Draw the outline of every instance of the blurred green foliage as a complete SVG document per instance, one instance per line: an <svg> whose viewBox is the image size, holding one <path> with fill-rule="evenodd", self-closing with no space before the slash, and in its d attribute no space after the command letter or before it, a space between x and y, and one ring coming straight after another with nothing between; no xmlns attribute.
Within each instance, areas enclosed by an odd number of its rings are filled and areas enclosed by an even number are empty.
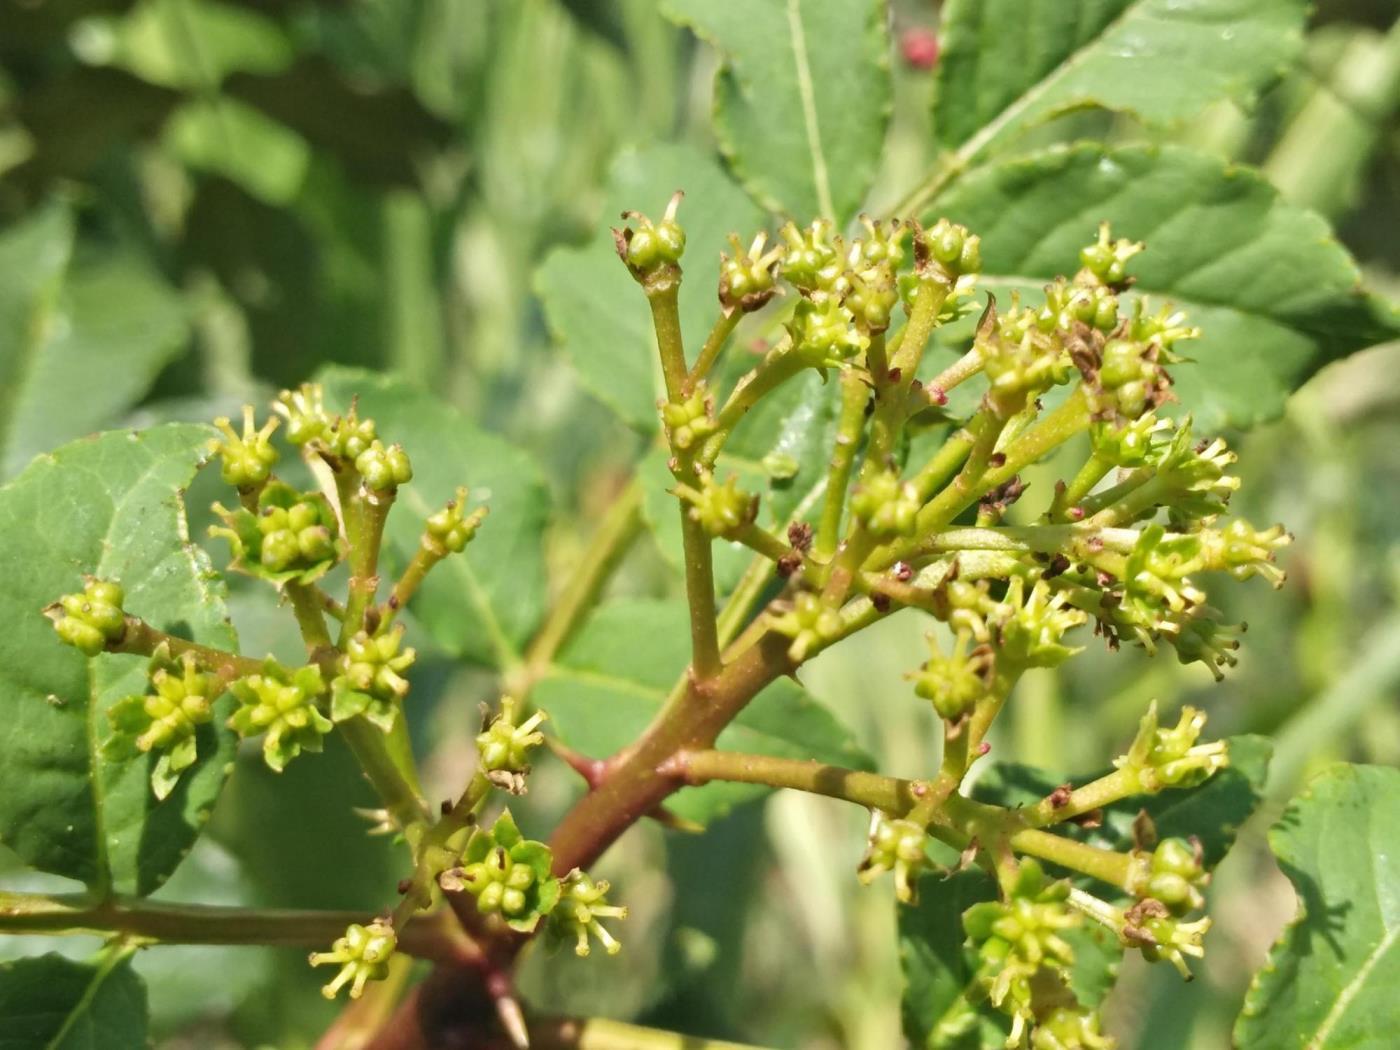
<svg viewBox="0 0 1400 1050"><path fill-rule="evenodd" d="M644 442L594 400L550 345L533 273L551 247L582 242L598 223L608 166L624 147L671 140L713 150L709 105L714 55L643 0L47 0L0 5L0 325L20 295L50 296L61 308L44 366L0 358L0 475L9 478L36 452L95 429L162 419L199 419L341 363L388 371L533 449L544 462L556 502L586 521L610 500ZM1130 738L1145 699L1209 709L1215 734L1270 733L1278 747L1267 810L1248 825L1211 891L1218 928L1201 982L1128 964L1108 1011L1125 1047L1223 1047L1247 980L1293 907L1261 836L1310 763L1337 756L1392 765L1400 760L1400 518L1400 346L1371 350L1328 367L1292 398L1285 415L1240 441L1247 516L1287 522L1297 534L1281 599L1230 596L1253 621L1240 668L1220 687L1203 671L1127 652L1036 674L993 743L998 758L1090 769ZM647 885L634 878L628 953L576 973L533 958L524 987L555 1005L782 1047L881 1049L899 1045L897 938L886 894L862 892L852 875L864 839L859 814L807 796L777 796L719 819L703 844L643 826L607 857L600 874L647 865ZM1400 30L1391 0L1322 0L1303 59L1249 112L1222 103L1164 137L1260 166L1293 202L1327 214L1378 290L1400 291ZM333 747L321 760L296 763L275 795L260 764L245 760L215 814L214 834L161 895L195 901L366 908L395 877L388 851L343 804L365 793L346 756ZM188 947L139 957L162 1047L309 1046L331 1017L299 952ZM817 662L805 679L895 775L918 775L936 736L926 706L910 704L902 657L924 628L904 613ZM414 694L430 776L442 791L461 777L483 687L479 673L441 658ZM931 159L930 71L896 57L893 125L874 199L883 202L912 181ZM1070 116L1032 134L1045 142L1090 132L1118 142L1157 137L1132 121L1093 113ZM231 599L247 651L287 644L236 585ZM521 821L543 825L564 806L571 784L543 770ZM649 595L665 569L660 551L645 547L630 558L616 590ZM937 25L936 3L893 3L894 38ZM566 564L580 541L568 518L549 537L552 560ZM13 956L55 946L15 937L0 946ZM90 941L63 945L80 958Z"/></svg>

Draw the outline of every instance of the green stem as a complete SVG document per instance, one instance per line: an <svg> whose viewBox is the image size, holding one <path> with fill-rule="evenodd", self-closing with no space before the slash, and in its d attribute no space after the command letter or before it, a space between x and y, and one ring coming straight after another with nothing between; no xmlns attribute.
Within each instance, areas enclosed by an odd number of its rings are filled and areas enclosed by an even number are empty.
<svg viewBox="0 0 1400 1050"><path fill-rule="evenodd" d="M749 522L726 535L727 539L743 544L762 556L775 562L791 556L794 552L788 544L772 533L753 522Z"/></svg>
<svg viewBox="0 0 1400 1050"><path fill-rule="evenodd" d="M324 619L324 604L315 586L291 582L284 584L284 592L288 598L309 655L314 658L332 648L333 644Z"/></svg>
<svg viewBox="0 0 1400 1050"><path fill-rule="evenodd" d="M553 604L543 624L527 649L523 671L532 682L551 661L593 606L607 581L643 524L642 509L644 489L639 479L633 478L614 502L590 539L581 561ZM518 685L513 685L517 691L525 691Z"/></svg>
<svg viewBox="0 0 1400 1050"><path fill-rule="evenodd" d="M981 352L975 347L967 352L955 362L947 367L924 387L931 401L938 405L942 405L947 393L982 370L984 358Z"/></svg>
<svg viewBox="0 0 1400 1050"><path fill-rule="evenodd" d="M420 543L413 557L393 586L383 614L383 621L386 625L393 620L401 610L405 608L431 570L447 555L445 548Z"/></svg>
<svg viewBox="0 0 1400 1050"><path fill-rule="evenodd" d="M720 661L711 538L700 523L694 520L685 504L681 503L678 509L680 515L684 558L684 570L692 646L692 670L701 681L713 678L720 670Z"/></svg>
<svg viewBox="0 0 1400 1050"><path fill-rule="evenodd" d="M679 316L678 297L680 281L674 278L645 289L653 317L653 321L668 399L674 403L684 399L687 380L687 369Z"/></svg>
<svg viewBox="0 0 1400 1050"><path fill-rule="evenodd" d="M531 1045L539 1050L762 1050L754 1046L681 1034L605 1019L546 1019L530 1022Z"/></svg>
<svg viewBox="0 0 1400 1050"><path fill-rule="evenodd" d="M127 616L122 637L108 646L108 651L147 656L153 655L158 647L166 644L172 656L179 657L186 653L193 654L202 670L216 675L226 682L245 676L262 672L264 662L183 639L159 630L137 617Z"/></svg>
<svg viewBox="0 0 1400 1050"><path fill-rule="evenodd" d="M0 892L0 934L125 934L145 941L173 944L206 944L309 947L324 946L343 934L350 923L366 923L373 917L361 912L300 910L252 909L157 902L147 898L118 896L96 903L80 895L48 896ZM400 934L399 949L414 957L458 963L474 955L475 949L445 912L410 922Z"/></svg>
<svg viewBox="0 0 1400 1050"><path fill-rule="evenodd" d="M1023 829L1010 835L1009 842L1012 848L1023 854L1035 857L1084 874L1131 893L1136 881L1134 860L1131 856L1082 843L1038 829Z"/></svg>
<svg viewBox="0 0 1400 1050"><path fill-rule="evenodd" d="M685 381L684 390L686 394L692 393L698 383L708 376L743 314L739 309L735 308L721 313L716 321Z"/></svg>
<svg viewBox="0 0 1400 1050"><path fill-rule="evenodd" d="M378 561L385 523L394 499L394 491L374 495L362 486L350 499L347 518L356 524L350 530L349 581L345 616L337 645L343 649L348 640L365 627L365 616L374 601L379 586Z"/></svg>
<svg viewBox="0 0 1400 1050"><path fill-rule="evenodd" d="M765 395L802 370L803 362L788 343L782 343L770 351L759 364L741 379L716 417L717 430L706 443L703 458L706 462L713 462L733 429L750 409Z"/></svg>
<svg viewBox="0 0 1400 1050"><path fill-rule="evenodd" d="M814 544L814 554L819 561L828 561L835 552L839 541L841 520L845 505L856 452L865 423L865 412L869 399L869 388L856 371L849 369L841 372L842 401L828 474L823 510Z"/></svg>
<svg viewBox="0 0 1400 1050"><path fill-rule="evenodd" d="M902 814L914 807L927 793L927 785L878 774L848 769L820 762L708 749L679 752L663 766L663 771L679 778L689 785L700 785L713 781L760 784L818 794L894 814Z"/></svg>
<svg viewBox="0 0 1400 1050"><path fill-rule="evenodd" d="M385 734L361 715L336 725L363 771L401 831L428 818L429 812L426 803L410 775L396 762L387 745Z"/></svg>

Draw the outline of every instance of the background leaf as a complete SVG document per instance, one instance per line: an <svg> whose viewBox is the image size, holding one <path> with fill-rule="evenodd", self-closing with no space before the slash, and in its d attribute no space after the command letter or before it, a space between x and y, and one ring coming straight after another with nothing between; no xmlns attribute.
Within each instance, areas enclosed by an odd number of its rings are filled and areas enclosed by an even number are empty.
<svg viewBox="0 0 1400 1050"><path fill-rule="evenodd" d="M136 257L118 251L73 259L74 221L67 209L53 205L0 235L0 475L10 477L36 454L111 422L143 396L161 370L184 346L189 329L179 298Z"/></svg>
<svg viewBox="0 0 1400 1050"><path fill-rule="evenodd" d="M63 594L80 590L84 573L120 581L126 590L126 609L161 629L215 646L236 648L236 638L226 618L223 585L213 573L206 555L188 542L181 495L204 458L212 427L167 424L138 434L116 431L69 445L38 460L0 492L0 569L7 581L0 600L0 726L0 838L33 867L121 892L148 894L169 875L199 834L227 775L237 740L223 725L230 699L225 696L212 723L200 728L199 760L165 801L157 803L149 787L150 754L112 762L99 752L110 731L106 711L120 698L146 689L146 659L107 653L91 660L60 642L40 610Z"/></svg>
<svg viewBox="0 0 1400 1050"><path fill-rule="evenodd" d="M551 331L570 356L584 385L630 425L651 433L658 427L656 402L663 389L651 319L645 295L617 257L609 227L618 225L620 212L631 208L657 217L676 188L687 193L678 218L688 233L681 296L682 330L692 361L718 315L719 252L729 250L725 235L732 231L747 239L763 224L764 214L725 175L710 156L688 146L659 146L619 155L611 170L602 218L588 245L552 251L537 273L537 284Z"/></svg>
<svg viewBox="0 0 1400 1050"><path fill-rule="evenodd" d="M0 1042L7 1050L143 1050L147 1045L146 989L126 958L118 957L92 965L75 962L55 953L0 965L0 1016L5 1018L5 1032Z"/></svg>
<svg viewBox="0 0 1400 1050"><path fill-rule="evenodd" d="M721 146L739 178L765 207L793 216L801 225L823 215L843 225L855 214L869 188L880 159L891 103L885 0L666 0L664 10L717 48L725 61L715 83L715 125Z"/></svg>
<svg viewBox="0 0 1400 1050"><path fill-rule="evenodd" d="M1400 1019L1395 992L1400 983L1400 854L1395 850L1396 829L1400 824L1400 769L1338 764L1324 771L1291 803L1268 837L1272 848L1298 895L1298 914L1254 980L1234 1032L1235 1044L1243 1050L1334 1050L1390 1046Z"/></svg>
<svg viewBox="0 0 1400 1050"><path fill-rule="evenodd" d="M1301 48L1305 4L1297 0L951 0L944 5L934 124L943 144L956 148L980 133L986 145L1056 114L1089 105L1130 111L1152 122L1166 122L1191 117L1218 99L1248 100L1259 87L1276 77Z"/></svg>
<svg viewBox="0 0 1400 1050"><path fill-rule="evenodd" d="M412 483L402 488L387 527L389 565L401 570L418 546L427 516L442 507L460 485L468 485L470 506L488 503L491 514L467 550L442 562L426 580L412 605L413 612L444 649L475 662L498 667L512 665L540 619L546 594L542 538L550 504L543 475L528 455L500 438L476 428L455 409L398 379L353 369L331 368L321 375L329 404L344 408L358 395L361 415L374 418L385 441L403 443L416 471Z"/></svg>
<svg viewBox="0 0 1400 1050"><path fill-rule="evenodd" d="M607 757L635 739L646 728L689 661L688 617L684 603L646 600L621 600L602 606L565 647L556 664L535 687L533 701L550 715L549 729L571 747L591 757ZM850 732L798 685L784 678L765 689L718 738L717 747L747 752L817 760L869 769L871 760L853 742ZM685 818L703 823L728 811L734 804L764 795L769 789L761 785L716 783L680 792L666 806Z"/></svg>
<svg viewBox="0 0 1400 1050"><path fill-rule="evenodd" d="M1193 412L1204 431L1227 425L1248 426L1278 415L1288 394L1323 364L1400 332L1400 314L1361 289L1359 270L1319 216L1287 204L1259 174L1180 148L1079 146L989 165L960 180L938 201L937 210L981 235L985 276L980 284L1005 306L1012 290L1035 296L1051 278L1078 270L1078 249L1093 240L1098 222L1111 221L1115 235L1145 241L1149 247L1130 267L1138 279L1133 293L1183 308L1204 336L1180 348L1191 361L1173 369L1181 411Z"/></svg>

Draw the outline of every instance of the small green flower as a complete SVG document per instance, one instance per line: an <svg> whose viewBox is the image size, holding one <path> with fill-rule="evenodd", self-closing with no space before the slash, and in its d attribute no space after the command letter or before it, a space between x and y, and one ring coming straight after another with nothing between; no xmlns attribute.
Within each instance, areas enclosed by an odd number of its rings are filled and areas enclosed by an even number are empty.
<svg viewBox="0 0 1400 1050"><path fill-rule="evenodd" d="M228 539L233 559L229 568L279 584L291 581L310 583L320 578L343 557L345 548L334 512L325 498L316 492L302 493L281 482L270 482L259 494L257 515L242 508L230 510L216 503L214 509L225 525L210 527L210 535Z"/></svg>
<svg viewBox="0 0 1400 1050"><path fill-rule="evenodd" d="M1091 424L1089 435L1094 455L1115 467L1128 468L1143 466L1158 461L1167 445L1163 439L1172 429L1171 423L1147 412L1139 417L1120 421L1116 420L1100 421Z"/></svg>
<svg viewBox="0 0 1400 1050"><path fill-rule="evenodd" d="M84 592L65 595L44 610L60 639L89 656L95 656L103 651L108 643L120 640L125 631L125 618L123 608L124 592L120 584L89 576L84 578Z"/></svg>
<svg viewBox="0 0 1400 1050"><path fill-rule="evenodd" d="M684 193L678 190L671 198L660 222L655 223L638 211L623 212L622 219L637 223L635 229L631 227L613 231L618 254L638 281L644 281L667 269L678 272L686 241L685 232L675 219Z"/></svg>
<svg viewBox="0 0 1400 1050"><path fill-rule="evenodd" d="M768 234L760 230L746 252L736 234L730 234L729 241L733 251L733 257L722 254L719 285L719 301L727 313L737 309L746 313L759 309L777 294L773 269L784 253L782 246L776 246L764 252Z"/></svg>
<svg viewBox="0 0 1400 1050"><path fill-rule="evenodd" d="M309 958L311 965L338 964L340 969L334 978L322 988L322 994L328 999L334 999L343 986L350 984L350 999L360 999L368 980L382 980L388 973L388 964L397 947L397 938L392 925L384 919L376 919L367 925L351 924L347 929L345 935L335 941L330 952L312 953Z"/></svg>
<svg viewBox="0 0 1400 1050"><path fill-rule="evenodd" d="M334 723L318 709L317 702L327 690L319 666L309 665L291 671L268 659L262 673L249 675L234 681L229 688L240 705L227 724L245 739L265 732L263 744L264 758L270 768L279 772L294 758L304 751L317 752L322 751L322 737L331 731Z"/></svg>
<svg viewBox="0 0 1400 1050"><path fill-rule="evenodd" d="M920 875L935 866L927 855L928 837L926 830L918 824L908 820L894 818L876 809L872 814L866 853L857 871L857 876L862 885L868 885L885 872L894 871L896 897L901 903L914 904L917 900L917 882Z"/></svg>
<svg viewBox="0 0 1400 1050"><path fill-rule="evenodd" d="M1207 719L1204 713L1192 707L1184 707L1177 725L1171 729L1160 729L1155 700L1141 721L1139 730L1127 753L1114 761L1115 768L1135 771L1142 793L1152 793L1167 787L1192 787L1200 784L1229 763L1227 745L1224 740L1200 745L1196 742Z"/></svg>
<svg viewBox="0 0 1400 1050"><path fill-rule="evenodd" d="M471 541L489 512L489 507L481 506L469 514L465 513L468 491L465 487L459 487L454 497L440 510L429 516L422 542L424 548L439 558L451 553L460 553Z"/></svg>
<svg viewBox="0 0 1400 1050"><path fill-rule="evenodd" d="M1212 925L1212 920L1206 916L1187 923L1175 915L1160 901L1150 897L1140 901L1125 912L1120 938L1126 946L1138 948L1149 962L1169 961L1186 981L1192 978L1186 957L1200 958L1204 956L1203 938Z"/></svg>
<svg viewBox="0 0 1400 1050"><path fill-rule="evenodd" d="M849 275L850 287L845 296L843 305L860 328L867 332L875 333L885 331L890 325L894 309L900 303L900 294L896 274L888 263L882 263Z"/></svg>
<svg viewBox="0 0 1400 1050"><path fill-rule="evenodd" d="M1169 400L1170 377L1159 361L1159 350L1155 344L1118 337L1109 339L1096 353L1096 363L1085 365L1086 387L1096 416L1102 419L1135 420Z"/></svg>
<svg viewBox="0 0 1400 1050"><path fill-rule="evenodd" d="M910 482L904 482L892 471L884 471L863 482L853 491L850 502L851 511L875 537L883 539L912 535L920 505L916 487Z"/></svg>
<svg viewBox="0 0 1400 1050"><path fill-rule="evenodd" d="M1001 642L998 648L999 658L1021 667L1055 667L1083 648L1065 646L1061 640L1068 631L1086 622L1087 614L1069 605L1066 594L1055 590L1043 579L1035 581L1027 591L1025 578L1018 575L1010 579L1003 605L1005 615L1001 622Z"/></svg>
<svg viewBox="0 0 1400 1050"><path fill-rule="evenodd" d="M1140 298L1134 302L1133 313L1128 329L1129 338L1142 343L1151 343L1160 348L1163 361L1170 363L1178 359L1172 350L1176 343L1199 338L1202 331L1197 327L1187 325L1185 314L1164 306L1154 315L1147 315L1146 301Z"/></svg>
<svg viewBox="0 0 1400 1050"><path fill-rule="evenodd" d="M507 809L501 815L491 830L478 829L468 842L460 867L444 872L440 879L441 888L449 892L464 890L476 899L478 911L485 915L498 914L511 928L523 933L532 933L541 920L555 909L561 897L560 881L551 875L552 853L546 845L523 837Z"/></svg>
<svg viewBox="0 0 1400 1050"><path fill-rule="evenodd" d="M500 712L476 738L476 743L481 759L482 767L489 772L500 772L523 775L530 772L529 750L543 743L544 737L536 728L548 718L544 712L538 711L517 726L517 702L512 696L502 698Z"/></svg>
<svg viewBox="0 0 1400 1050"><path fill-rule="evenodd" d="M1080 259L1085 271L1100 283L1112 287L1121 287L1127 280L1127 262L1145 248L1144 244L1123 239L1111 240L1110 224L1105 222L1100 225L1096 242L1082 249L1080 253Z"/></svg>
<svg viewBox="0 0 1400 1050"><path fill-rule="evenodd" d="M1013 308L1000 320L993 315L980 327L974 345L982 361L989 385L984 401L1004 420L1023 410L1031 400L1056 385L1066 383L1076 371L1058 333L1048 334L1039 330L1032 312L1018 308L1013 301Z"/></svg>
<svg viewBox="0 0 1400 1050"><path fill-rule="evenodd" d="M757 501L755 497L737 487L737 479L731 476L723 485L714 482L712 475L705 475L698 490L688 485L678 485L673 491L689 506L688 513L691 519L700 524L708 535L717 537L724 536L753 520L757 510Z"/></svg>
<svg viewBox="0 0 1400 1050"><path fill-rule="evenodd" d="M670 446L674 451L685 452L696 446L715 431L717 425L712 415L713 404L702 381L688 398L678 402L665 402L661 404L661 413L666 429Z"/></svg>
<svg viewBox="0 0 1400 1050"><path fill-rule="evenodd" d="M362 715L384 732L390 733L398 716L402 699L409 690L409 683L401 675L413 664L416 654L412 647L399 652L405 631L402 625L372 636L362 630L349 640L337 665L338 673L331 683L331 719L339 723Z"/></svg>
<svg viewBox="0 0 1400 1050"><path fill-rule="evenodd" d="M788 282L808 296L823 293L834 294L839 298L845 289L841 285L845 269L844 246L832 223L824 219L817 219L804 231L790 221L780 232L787 245L779 266L780 273Z"/></svg>
<svg viewBox="0 0 1400 1050"><path fill-rule="evenodd" d="M323 387L319 384L305 383L295 390L282 390L273 406L273 410L287 421L286 438L292 445L302 446L324 437L333 423L323 404Z"/></svg>
<svg viewBox="0 0 1400 1050"><path fill-rule="evenodd" d="M1118 299L1109 288L1096 284L1087 285L1059 278L1045 288L1045 305L1034 314L1037 327L1044 332L1058 331L1071 334L1080 325L1105 333L1113 331L1119 324Z"/></svg>
<svg viewBox="0 0 1400 1050"><path fill-rule="evenodd" d="M375 421L369 418L361 419L358 414L358 399L353 399L348 413L332 420L321 436L321 442L329 453L343 461L353 463L359 456L372 447L377 438L377 429Z"/></svg>
<svg viewBox="0 0 1400 1050"><path fill-rule="evenodd" d="M222 417L215 420L214 424L224 436L211 442L210 450L220 456L222 461L221 476L226 483L241 489L247 489L265 483L279 458L269 439L281 421L275 417L268 419L261 429L256 428L253 405L244 405L243 410L243 426L241 435L234 431L228 418Z"/></svg>
<svg viewBox="0 0 1400 1050"><path fill-rule="evenodd" d="M971 233L964 227L941 217L930 229L917 231L915 242L917 268L921 274L933 275L947 284L956 285L963 279L978 274L982 267L979 237Z"/></svg>
<svg viewBox="0 0 1400 1050"><path fill-rule="evenodd" d="M980 645L969 652L970 632L958 632L951 654L944 656L933 635L928 636L931 657L914 677L916 694L931 701L939 716L950 722L956 722L969 712L977 701L988 694L995 666L994 652L990 646Z"/></svg>
<svg viewBox="0 0 1400 1050"><path fill-rule="evenodd" d="M558 937L574 936L575 940L575 955L587 958L591 949L589 938L590 934L599 941L609 955L617 954L623 946L598 920L602 918L627 919L628 908L607 904L606 897L611 885L605 880L595 881L579 869L573 869L561 883L561 898L550 919L549 929Z"/></svg>
<svg viewBox="0 0 1400 1050"><path fill-rule="evenodd" d="M1162 500L1177 518L1204 519L1223 513L1231 496L1240 486L1239 478L1224 473L1238 458L1220 438L1194 445L1191 435L1191 418L1187 417L1178 424L1177 432L1157 468L1157 474L1167 491Z"/></svg>
<svg viewBox="0 0 1400 1050"><path fill-rule="evenodd" d="M159 757L151 773L151 785L156 798L163 801L172 792L184 770L193 765L197 758L197 728L213 720L213 701L225 690L217 675L199 672L194 654L187 652L178 660L171 659L168 645L162 645L152 658L150 680L154 691L150 694L129 696L117 702L107 714L116 734L105 749L114 756L124 754L130 746L143 753L158 752Z"/></svg>
<svg viewBox="0 0 1400 1050"><path fill-rule="evenodd" d="M1201 546L1201 559L1207 568L1227 571L1238 580L1246 580L1256 575L1262 575L1275 587L1281 587L1287 576L1275 563L1276 551L1290 543L1292 538L1279 523L1265 530L1258 530L1244 520L1234 520L1221 530L1205 529L1198 533Z"/></svg>
<svg viewBox="0 0 1400 1050"><path fill-rule="evenodd" d="M839 610L824 602L817 594L804 591L797 595L791 607L779 615L770 615L769 623L772 629L792 639L787 654L792 661L800 662L838 637L842 626Z"/></svg>
<svg viewBox="0 0 1400 1050"><path fill-rule="evenodd" d="M409 457L400 444L395 444L386 448L380 441L374 439L367 448L356 456L354 462L356 471L361 475L367 488L376 493L384 493L392 491L411 480L413 473Z"/></svg>
<svg viewBox="0 0 1400 1050"><path fill-rule="evenodd" d="M787 328L792 340L792 350L806 366L821 369L839 367L863 354L869 345L869 337L856 326L854 314L833 297L819 302L804 299L800 302Z"/></svg>

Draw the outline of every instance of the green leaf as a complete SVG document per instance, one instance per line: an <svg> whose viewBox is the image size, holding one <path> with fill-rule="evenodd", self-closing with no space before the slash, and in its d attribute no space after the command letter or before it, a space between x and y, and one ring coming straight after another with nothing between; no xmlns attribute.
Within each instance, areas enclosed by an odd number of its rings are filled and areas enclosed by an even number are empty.
<svg viewBox="0 0 1400 1050"><path fill-rule="evenodd" d="M1334 1050L1391 1046L1399 1016L1395 992L1400 985L1400 853L1395 847L1400 818L1400 769L1339 764L1321 772L1291 804L1269 834L1270 845L1299 896L1297 917L1271 951L1267 963L1255 976L1234 1032L1234 1045L1244 1050Z"/></svg>
<svg viewBox="0 0 1400 1050"><path fill-rule="evenodd" d="M125 955L115 953L94 965L82 964L53 953L0 965L0 1015L6 1027L0 1041L5 1050L143 1050L148 1046L146 988Z"/></svg>
<svg viewBox="0 0 1400 1050"><path fill-rule="evenodd" d="M859 209L879 164L891 103L885 0L665 0L664 11L717 48L726 62L716 78L714 120L722 149L746 187L769 209L788 213L802 223L823 215L843 225Z"/></svg>
<svg viewBox="0 0 1400 1050"><path fill-rule="evenodd" d="M205 456L212 427L167 424L142 433L113 432L76 442L40 458L0 492L0 569L7 582L0 595L0 733L0 838L33 867L121 892L148 894L169 876L200 832L226 777L237 739L223 725L232 703L227 696L216 707L215 720L197 730L199 759L164 802L155 801L149 782L155 754L113 758L103 748L112 731L107 711L123 697L146 690L147 660L138 656L103 654L91 660L60 642L40 610L61 595L81 589L84 573L120 581L126 590L125 608L163 630L227 649L237 644L225 614L224 591L205 554L188 541L181 494Z"/></svg>
<svg viewBox="0 0 1400 1050"><path fill-rule="evenodd" d="M570 356L584 385L626 423L648 433L658 429L657 400L664 391L650 313L645 295L618 258L609 226L618 225L620 212L631 208L657 217L676 188L687 193L678 218L688 233L681 300L682 331L692 361L718 316L719 252L730 250L725 236L732 231L747 239L764 223L764 213L722 172L711 157L689 146L661 146L622 153L612 165L603 215L596 234L586 246L554 250L538 270L536 283L551 331Z"/></svg>
<svg viewBox="0 0 1400 1050"><path fill-rule="evenodd" d="M572 748L592 757L608 757L637 738L651 721L689 662L689 633L686 607L678 601L620 600L602 606L565 647L556 664L537 685L532 698L537 706L549 714L554 733ZM716 747L746 752L817 760L859 768L871 768L871 759L854 744L851 733L803 689L785 678L764 689L719 737ZM704 823L728 812L736 804L761 796L770 790L760 785L716 783L680 792L666 806L683 818Z"/></svg>
<svg viewBox="0 0 1400 1050"><path fill-rule="evenodd" d="M1131 112L1151 122L1170 122L1194 116L1212 102L1228 98L1248 101L1258 88L1275 78L1300 50L1306 5L1300 0L949 0L944 9L935 103L936 132L950 149L975 140L983 148L1062 112L1093 105Z"/></svg>
<svg viewBox="0 0 1400 1050"><path fill-rule="evenodd" d="M113 421L145 393L159 372L184 346L189 326L179 297L132 255L116 252L73 260L74 219L67 209L51 205L0 235L0 464L0 477L10 477L36 454Z"/></svg>
<svg viewBox="0 0 1400 1050"><path fill-rule="evenodd" d="M502 439L475 427L454 408L400 380L360 370L332 367L321 374L329 405L344 408L358 394L360 415L374 418L385 441L403 443L414 464L414 481L401 488L386 531L389 567L400 571L418 547L427 517L441 508L461 485L469 486L471 505L488 504L491 513L466 551L443 560L430 574L414 599L413 612L438 642L455 655L497 668L514 664L544 612L545 572L542 539L550 508L545 478L531 457Z"/></svg>
<svg viewBox="0 0 1400 1050"><path fill-rule="evenodd" d="M1400 314L1361 289L1359 270L1319 216L1286 203L1259 174L1189 150L1140 146L1114 149L1093 144L1049 151L992 165L970 173L938 201L937 210L981 235L985 276L980 285L1006 304L1012 290L1036 297L1049 279L1078 270L1078 249L1093 240L1099 220L1111 221L1115 235L1145 241L1148 248L1129 268L1138 277L1133 293L1184 309L1204 336L1179 348L1190 360L1173 368L1181 411L1193 412L1205 432L1225 425L1248 426L1279 414L1289 393L1324 363L1400 333Z"/></svg>

